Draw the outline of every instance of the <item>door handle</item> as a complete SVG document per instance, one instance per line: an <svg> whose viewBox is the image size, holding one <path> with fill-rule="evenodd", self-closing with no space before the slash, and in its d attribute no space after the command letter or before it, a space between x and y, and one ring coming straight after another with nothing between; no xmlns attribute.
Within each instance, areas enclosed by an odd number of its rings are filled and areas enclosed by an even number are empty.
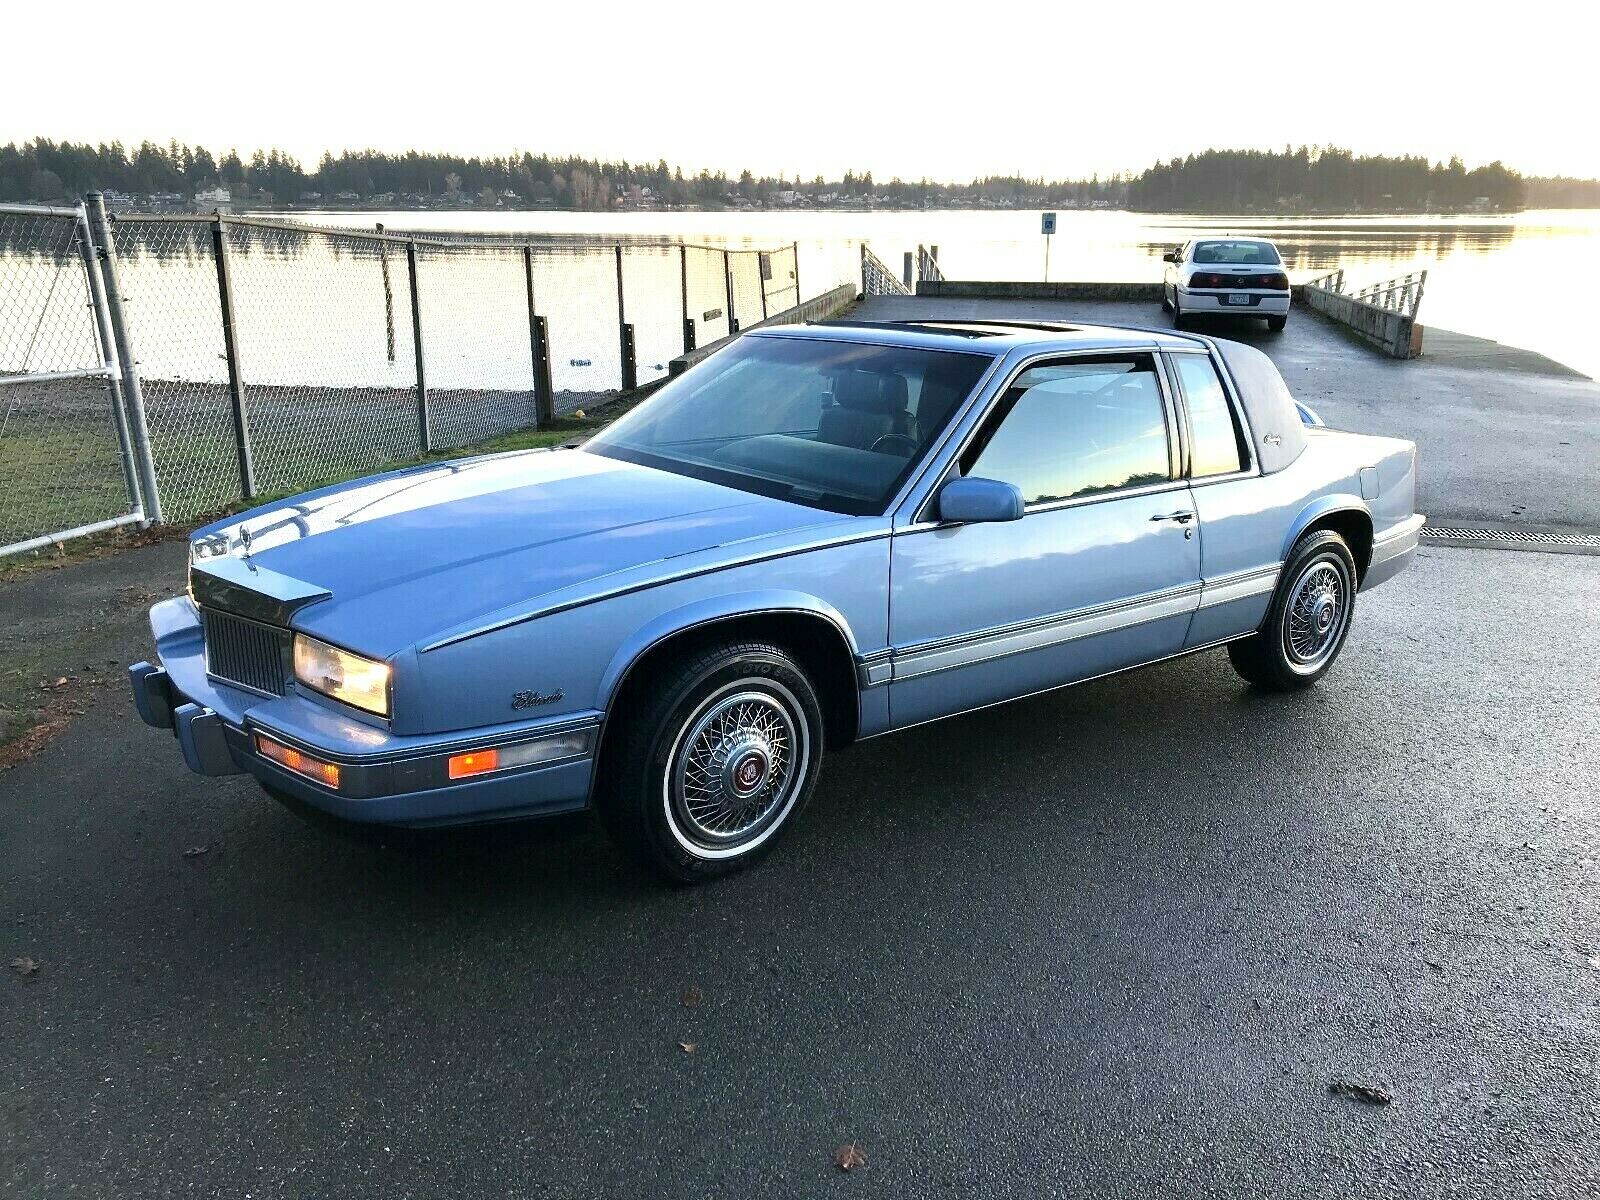
<svg viewBox="0 0 1600 1200"><path fill-rule="evenodd" d="M1150 519L1154 521L1173 521L1184 526L1194 519L1194 514L1192 510L1180 510L1171 513L1153 515Z"/></svg>

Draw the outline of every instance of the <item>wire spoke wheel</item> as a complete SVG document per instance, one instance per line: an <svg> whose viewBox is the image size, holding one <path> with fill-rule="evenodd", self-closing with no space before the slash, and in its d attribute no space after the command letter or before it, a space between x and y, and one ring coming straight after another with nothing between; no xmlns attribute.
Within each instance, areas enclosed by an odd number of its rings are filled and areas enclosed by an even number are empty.
<svg viewBox="0 0 1600 1200"><path fill-rule="evenodd" d="M709 857L725 857L748 851L774 831L796 799L805 777L810 753L809 737L798 700L781 683L746 680L732 684L707 697L682 726L670 755L665 780L667 816L674 835L690 852Z"/></svg>
<svg viewBox="0 0 1600 1200"><path fill-rule="evenodd" d="M1336 652L1348 624L1351 608L1351 581L1337 558L1319 555L1306 565L1292 587L1284 610L1282 635L1285 654L1292 669L1305 674L1315 671Z"/></svg>

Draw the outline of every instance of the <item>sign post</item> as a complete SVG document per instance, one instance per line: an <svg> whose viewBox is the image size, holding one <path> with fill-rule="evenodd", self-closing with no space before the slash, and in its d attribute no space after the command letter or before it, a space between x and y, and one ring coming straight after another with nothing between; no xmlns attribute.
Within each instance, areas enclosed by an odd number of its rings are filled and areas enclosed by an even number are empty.
<svg viewBox="0 0 1600 1200"><path fill-rule="evenodd" d="M1049 264L1051 240L1056 230L1056 222L1057 214L1053 212L1042 212L1041 217L1041 232L1045 239L1044 276L1044 281L1048 283L1049 271Z"/></svg>

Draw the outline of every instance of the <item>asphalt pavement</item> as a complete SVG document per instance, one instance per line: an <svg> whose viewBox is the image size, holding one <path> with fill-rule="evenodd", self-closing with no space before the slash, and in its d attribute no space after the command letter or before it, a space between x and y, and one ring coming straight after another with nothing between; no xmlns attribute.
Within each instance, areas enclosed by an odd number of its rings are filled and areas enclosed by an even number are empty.
<svg viewBox="0 0 1600 1200"><path fill-rule="evenodd" d="M1344 657L1317 689L1287 698L1250 693L1216 651L863 744L828 761L816 799L775 855L756 871L707 887L671 890L639 879L586 821L362 845L305 826L242 779L202 781L112 693L34 758L0 775L0 964L0 1040L0 1194L8 1196L644 1197L1314 1195L1594 1196L1600 1189L1600 654L1600 558L1423 547L1414 568L1360 600ZM1329 1090L1339 1083L1385 1090L1386 1105ZM847 1142L867 1160L847 1175L833 1161Z"/></svg>

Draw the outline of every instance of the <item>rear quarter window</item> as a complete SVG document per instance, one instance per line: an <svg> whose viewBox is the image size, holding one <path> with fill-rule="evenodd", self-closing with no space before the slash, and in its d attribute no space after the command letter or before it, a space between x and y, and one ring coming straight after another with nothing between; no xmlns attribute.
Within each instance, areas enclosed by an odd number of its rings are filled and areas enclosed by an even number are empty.
<svg viewBox="0 0 1600 1200"><path fill-rule="evenodd" d="M1191 475L1197 477L1230 474L1244 469L1247 464L1242 435L1224 388L1209 357L1198 354L1177 354L1173 359L1188 411L1191 446Z"/></svg>

